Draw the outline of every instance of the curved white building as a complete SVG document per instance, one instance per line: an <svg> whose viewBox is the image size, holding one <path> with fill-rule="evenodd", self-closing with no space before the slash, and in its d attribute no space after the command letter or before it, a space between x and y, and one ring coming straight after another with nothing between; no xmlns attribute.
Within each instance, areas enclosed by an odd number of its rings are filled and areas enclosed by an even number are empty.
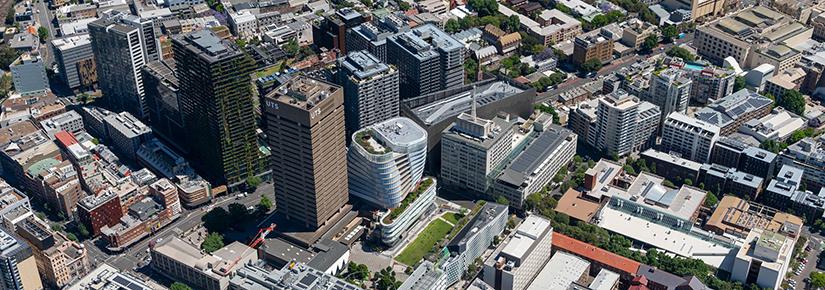
<svg viewBox="0 0 825 290"><path fill-rule="evenodd" d="M397 117L361 129L353 134L350 149L348 153L348 168L349 190L352 195L371 203L382 209L388 209L398 207L406 196L421 179L426 159L427 132L411 120L403 117Z"/></svg>
<svg viewBox="0 0 825 290"><path fill-rule="evenodd" d="M388 245L394 245L400 240L405 232L424 214L429 211L435 200L437 184L435 179L431 177L426 177L417 185L415 189L408 194L400 206L384 212L380 217L380 225L382 242Z"/></svg>

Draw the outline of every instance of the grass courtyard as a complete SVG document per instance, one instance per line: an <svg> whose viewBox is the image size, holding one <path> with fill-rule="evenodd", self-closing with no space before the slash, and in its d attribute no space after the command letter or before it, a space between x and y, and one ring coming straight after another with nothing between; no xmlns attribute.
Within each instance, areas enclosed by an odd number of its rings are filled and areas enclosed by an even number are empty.
<svg viewBox="0 0 825 290"><path fill-rule="evenodd" d="M458 224L459 220L464 216L460 214L452 212L448 212L443 215L442 216L443 219L454 225Z"/></svg>
<svg viewBox="0 0 825 290"><path fill-rule="evenodd" d="M439 219L435 219L418 235L414 241L407 245L405 249L394 259L401 263L412 267L418 262L442 239L452 230L452 226L443 220Z"/></svg>

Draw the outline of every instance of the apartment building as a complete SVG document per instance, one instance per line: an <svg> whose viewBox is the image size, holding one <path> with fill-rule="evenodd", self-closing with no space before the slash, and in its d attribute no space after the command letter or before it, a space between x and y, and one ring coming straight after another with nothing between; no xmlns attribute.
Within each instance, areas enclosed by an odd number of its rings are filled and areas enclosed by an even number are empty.
<svg viewBox="0 0 825 290"><path fill-rule="evenodd" d="M152 261L151 266L153 270L175 281L184 281L192 287L207 290L224 290L228 289L231 276L235 271L250 262L256 262L258 258L257 252L242 243L234 242L210 254L205 253L195 246L184 241L177 237L170 237L165 239L151 249L150 253Z"/></svg>
<svg viewBox="0 0 825 290"><path fill-rule="evenodd" d="M666 151L680 154L682 158L704 163L709 159L714 144L720 135L720 128L714 125L687 116L678 112L674 112L667 116L663 125L662 144Z"/></svg>
<svg viewBox="0 0 825 290"><path fill-rule="evenodd" d="M773 105L772 100L759 94L751 92L746 89L743 89L711 103L694 114L696 119L720 127L720 135L729 135L738 131L743 124L754 119L759 119L769 114Z"/></svg>
<svg viewBox="0 0 825 290"><path fill-rule="evenodd" d="M389 63L395 65L399 71L400 86L405 88L401 93L401 98L410 98L460 86L464 83L464 46L451 36L431 23L414 28L410 31L394 35L388 39L387 52Z"/></svg>

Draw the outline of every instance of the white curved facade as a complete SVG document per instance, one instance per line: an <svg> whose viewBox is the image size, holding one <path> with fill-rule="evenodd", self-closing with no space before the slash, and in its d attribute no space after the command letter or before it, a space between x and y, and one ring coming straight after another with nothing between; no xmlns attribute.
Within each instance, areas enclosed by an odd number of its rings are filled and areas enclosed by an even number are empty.
<svg viewBox="0 0 825 290"><path fill-rule="evenodd" d="M382 242L388 245L393 245L400 240L402 236L422 215L428 211L430 207L435 201L437 184L434 178L428 177L432 182L428 187L421 192L419 196L406 207L401 214L391 220L387 217L391 214L391 210L381 215L380 225Z"/></svg>
<svg viewBox="0 0 825 290"><path fill-rule="evenodd" d="M403 117L398 117L360 129L353 134L350 149L348 153L348 184L350 193L383 209L389 209L399 206L405 197L421 179L426 159L427 137L427 132L411 120Z"/></svg>

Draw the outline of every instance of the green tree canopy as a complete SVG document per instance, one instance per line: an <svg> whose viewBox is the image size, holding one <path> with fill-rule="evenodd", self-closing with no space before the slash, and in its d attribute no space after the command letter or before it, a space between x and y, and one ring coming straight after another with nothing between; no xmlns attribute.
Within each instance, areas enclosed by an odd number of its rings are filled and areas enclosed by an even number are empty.
<svg viewBox="0 0 825 290"><path fill-rule="evenodd" d="M229 214L226 210L221 207L216 207L201 218L204 223L204 227L210 232L222 232L228 228L230 224Z"/></svg>
<svg viewBox="0 0 825 290"><path fill-rule="evenodd" d="M496 14L498 10L498 2L495 0L470 0L467 2L471 8L477 12L480 17L488 16L492 16Z"/></svg>
<svg viewBox="0 0 825 290"><path fill-rule="evenodd" d="M691 52L684 48L676 46L673 47L667 51L667 56L677 57L681 58L686 61L694 61L696 60L696 56L691 53Z"/></svg>
<svg viewBox="0 0 825 290"><path fill-rule="evenodd" d="M582 64L581 65L580 69L585 72L593 72L597 71L602 68L602 64L601 60L597 59L592 59L587 61Z"/></svg>
<svg viewBox="0 0 825 290"><path fill-rule="evenodd" d="M810 282L813 287L818 288L825 287L825 273L814 271L815 272L811 272L809 278L810 278Z"/></svg>
<svg viewBox="0 0 825 290"><path fill-rule="evenodd" d="M679 32L677 27L674 25L667 25L662 28L662 34L663 40L665 43L669 43L673 41L674 38L678 36Z"/></svg>
<svg viewBox="0 0 825 290"><path fill-rule="evenodd" d="M649 35L643 42L640 47L640 50L644 52L650 52L655 48L658 46L659 40L657 36L653 35Z"/></svg>
<svg viewBox="0 0 825 290"><path fill-rule="evenodd" d="M711 208L715 207L718 203L719 202L718 198L714 193L710 192L708 192L705 199L704 204L706 207Z"/></svg>
<svg viewBox="0 0 825 290"><path fill-rule="evenodd" d="M264 211L268 211L272 208L273 204L271 200L266 196L262 196L259 204L258 205L259 208L264 209Z"/></svg>
<svg viewBox="0 0 825 290"><path fill-rule="evenodd" d="M173 283L172 283L169 289L172 290L193 290L187 285L179 282L175 282Z"/></svg>
<svg viewBox="0 0 825 290"><path fill-rule="evenodd" d="M734 92L745 88L746 86L745 78L742 76L737 76L735 77L734 88Z"/></svg>
<svg viewBox="0 0 825 290"><path fill-rule="evenodd" d="M397 280L395 273L390 266L386 268L381 270L375 274L375 286L377 290L396 290L401 286L401 282Z"/></svg>
<svg viewBox="0 0 825 290"><path fill-rule="evenodd" d="M803 95L799 91L795 90L791 90L784 93L778 100L778 105L798 115L804 115L805 109L805 99Z"/></svg>
<svg viewBox="0 0 825 290"><path fill-rule="evenodd" d="M0 67L4 70L8 71L9 69L10 64L14 62L17 58L19 56L18 52L14 49L10 47L6 46L2 47L4 48L0 48Z"/></svg>
<svg viewBox="0 0 825 290"><path fill-rule="evenodd" d="M208 253L211 253L225 246L224 245L223 237L221 234L213 232L208 235L204 240L201 245L201 249Z"/></svg>

